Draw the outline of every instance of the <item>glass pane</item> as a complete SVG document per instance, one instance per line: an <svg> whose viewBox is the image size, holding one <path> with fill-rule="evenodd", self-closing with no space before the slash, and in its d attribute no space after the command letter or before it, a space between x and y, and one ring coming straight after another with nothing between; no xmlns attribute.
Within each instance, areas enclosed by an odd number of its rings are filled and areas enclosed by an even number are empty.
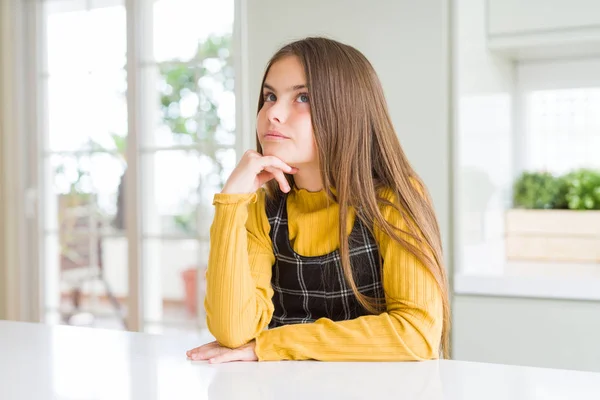
<svg viewBox="0 0 600 400"><path fill-rule="evenodd" d="M126 65L127 34L126 31L126 10L124 5L118 5L120 6L98 7L88 12L88 17L87 26L89 41L87 44L89 51L89 60L90 70L111 70L124 69Z"/></svg>
<svg viewBox="0 0 600 400"><path fill-rule="evenodd" d="M233 146L235 139L235 112L234 73L231 54L231 37L212 38L200 44L198 56L204 61L191 64L179 64L167 63L145 68L143 72L144 87L152 91L143 95L144 101L148 101L147 108L152 115L150 119L154 125L147 128L153 133L144 137L143 144L145 148L191 145L201 143L206 145Z"/></svg>
<svg viewBox="0 0 600 400"><path fill-rule="evenodd" d="M144 319L147 330L155 333L162 332L166 329L175 330L192 330L197 328L200 322L199 316L203 315L204 277L208 255L208 242L200 242L196 239L176 240L146 239L143 246L144 272L144 308L145 312Z"/></svg>
<svg viewBox="0 0 600 400"><path fill-rule="evenodd" d="M100 227L102 234L119 235L124 228L122 218L124 206L123 200L124 190L122 186L126 169L125 159L121 153L95 153L91 155L74 156L70 155L52 155L46 164L50 171L52 185L47 188L51 189L47 194L45 203L48 207L46 211L46 230L56 231L60 224L64 223L62 213L68 207L90 208L86 212L92 213L101 223Z"/></svg>
<svg viewBox="0 0 600 400"><path fill-rule="evenodd" d="M597 153L600 148L600 116L597 112L600 108L600 88L593 87L575 89L541 90L528 93L526 103L527 126L525 132L527 139L526 169L532 171L547 171L557 174L564 174L581 167L594 168L600 168L600 158Z"/></svg>
<svg viewBox="0 0 600 400"><path fill-rule="evenodd" d="M100 149L113 150L123 150L118 147L124 145L122 138L126 135L127 129L126 78L125 69L104 72L61 74L48 78L48 107L49 151L96 150Z"/></svg>
<svg viewBox="0 0 600 400"><path fill-rule="evenodd" d="M77 325L86 325L124 329L124 306L128 291L127 246L119 221L122 207L121 182L126 166L124 154L127 130L126 75L124 68L126 60L126 12L122 1L54 0L43 2L46 70L42 77L46 85L44 137L44 151L52 153L43 159L43 207L44 255L42 266L44 275L46 316L48 321ZM77 154L52 152L73 152Z"/></svg>
<svg viewBox="0 0 600 400"><path fill-rule="evenodd" d="M215 180L214 182L219 184L219 186L215 186L212 188L212 192L216 192L220 190L233 171L236 165L236 153L234 149L220 149L215 152L215 158L220 168L219 173L220 180Z"/></svg>
<svg viewBox="0 0 600 400"><path fill-rule="evenodd" d="M234 8L234 0L215 1L209 0L158 0L154 2L153 15L153 34L154 42L153 51L155 60L145 60L159 62L171 60L187 61L197 56L198 43L203 41L210 35L221 36L225 34L231 34L233 28Z"/></svg>
<svg viewBox="0 0 600 400"><path fill-rule="evenodd" d="M212 219L212 200L214 193L220 190L224 182L223 163L230 167L232 150L227 152L218 150L213 154L207 154L192 150L165 150L142 156L142 167L144 171L141 197L144 204L143 230L146 235L183 235L187 236L206 235Z"/></svg>
<svg viewBox="0 0 600 400"><path fill-rule="evenodd" d="M91 155L72 156L54 155L46 158L45 167L47 171L48 183L44 201L45 213L45 256L43 262L45 274L46 309L60 312L60 322L68 324L123 328L124 305L128 290L127 279L127 241L121 227L122 206L121 180L125 171L125 160L117 153L96 153Z"/></svg>
<svg viewBox="0 0 600 400"><path fill-rule="evenodd" d="M90 226L90 219L79 209L70 205L63 212L63 222L60 234L46 234L44 259L45 271L45 304L48 322L70 325L87 326L115 329L126 329L126 305L128 290L127 251L127 238L118 236L104 238L94 226ZM87 232L74 230L75 225L79 228L88 228Z"/></svg>
<svg viewBox="0 0 600 400"><path fill-rule="evenodd" d="M47 62L48 73L67 70L74 71L87 71L89 66L88 58L89 50L86 25L88 21L85 0L59 0L57 1L47 1L43 2L44 7L45 23L46 32L45 33L46 42Z"/></svg>
<svg viewBox="0 0 600 400"><path fill-rule="evenodd" d="M83 0L55 0L44 2L44 11L46 18L46 26L47 63L49 75L64 73L68 71L77 73L95 70L109 70L120 69L125 66L126 54L126 18L125 7L117 2L113 2L113 6L89 8L90 2Z"/></svg>

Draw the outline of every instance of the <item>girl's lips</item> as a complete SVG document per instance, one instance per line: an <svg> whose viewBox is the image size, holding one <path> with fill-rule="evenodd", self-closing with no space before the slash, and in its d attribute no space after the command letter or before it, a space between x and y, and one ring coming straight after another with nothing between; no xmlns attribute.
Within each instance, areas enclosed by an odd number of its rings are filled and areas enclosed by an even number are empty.
<svg viewBox="0 0 600 400"><path fill-rule="evenodd" d="M265 139L272 140L282 140L289 139L288 137L284 135L277 131L273 130L268 130L264 136Z"/></svg>

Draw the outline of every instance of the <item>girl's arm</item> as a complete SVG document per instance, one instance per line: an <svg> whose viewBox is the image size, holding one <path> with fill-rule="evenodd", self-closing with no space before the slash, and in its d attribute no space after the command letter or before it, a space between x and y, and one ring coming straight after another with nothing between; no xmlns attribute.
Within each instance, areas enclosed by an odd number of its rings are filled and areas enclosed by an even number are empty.
<svg viewBox="0 0 600 400"><path fill-rule="evenodd" d="M271 269L274 262L274 256L269 235L269 228L264 209L264 192L260 190L252 194L218 194L214 196L215 214L210 233L210 249L208 265L205 304L208 328L221 345L231 348L236 348L254 339L268 324L273 313L271 279Z"/></svg>
<svg viewBox="0 0 600 400"><path fill-rule="evenodd" d="M335 322L324 318L309 324L289 325L262 332L257 338L255 350L259 360L296 360L313 359L327 361L388 361L438 359L443 321L443 305L441 295L434 278L419 261L405 249L380 231L376 230L375 237L384 260L383 271L383 283L386 293L387 311L379 315L359 317L353 320ZM398 212L387 206L383 211L385 218L396 226L406 229L405 223Z"/></svg>

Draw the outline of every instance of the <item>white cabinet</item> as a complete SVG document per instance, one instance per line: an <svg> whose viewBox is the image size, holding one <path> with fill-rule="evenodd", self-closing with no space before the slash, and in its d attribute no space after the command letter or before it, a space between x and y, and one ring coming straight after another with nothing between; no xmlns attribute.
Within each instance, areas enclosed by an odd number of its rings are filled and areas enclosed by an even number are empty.
<svg viewBox="0 0 600 400"><path fill-rule="evenodd" d="M524 35L552 31L577 30L592 28L600 28L600 0L488 0L488 8L489 18L488 33L493 36L516 35Z"/></svg>
<svg viewBox="0 0 600 400"><path fill-rule="evenodd" d="M588 302L527 298L487 297L456 295L453 300L452 357L457 360L531 366L545 368L558 368L600 372L600 347L597 339L600 335L600 303L592 301ZM545 398L577 398L577 396L552 396L548 392Z"/></svg>
<svg viewBox="0 0 600 400"><path fill-rule="evenodd" d="M487 25L488 47L493 50L500 51L513 58L520 59L583 56L596 55L600 54L600 0L487 0L486 15Z"/></svg>

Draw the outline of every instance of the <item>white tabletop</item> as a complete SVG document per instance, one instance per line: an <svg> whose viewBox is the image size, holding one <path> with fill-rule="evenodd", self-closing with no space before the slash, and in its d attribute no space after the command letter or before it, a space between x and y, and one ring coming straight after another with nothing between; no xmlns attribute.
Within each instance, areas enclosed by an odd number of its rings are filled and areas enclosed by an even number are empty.
<svg viewBox="0 0 600 400"><path fill-rule="evenodd" d="M104 330L0 321L0 400L89 399L152 399L193 400L250 399L385 399L449 399L453 400L508 399L528 400L533 399L600 399L600 374L593 373L450 361L437 361L418 363L331 363L309 362L239 363L216 365L187 361L184 351L197 344L198 338L149 335Z"/></svg>

